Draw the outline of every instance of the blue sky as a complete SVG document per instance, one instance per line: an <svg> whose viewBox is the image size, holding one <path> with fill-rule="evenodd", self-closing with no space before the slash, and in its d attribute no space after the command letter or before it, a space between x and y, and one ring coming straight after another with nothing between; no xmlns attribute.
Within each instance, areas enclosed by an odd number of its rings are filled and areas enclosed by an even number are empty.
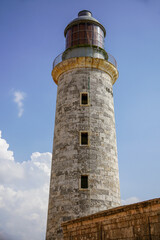
<svg viewBox="0 0 160 240"><path fill-rule="evenodd" d="M34 227L35 235L34 239L43 239L45 232L45 220L40 232L38 229L39 219L46 214L47 205L50 158L51 157L54 127L56 96L57 88L51 77L52 64L55 57L65 50L65 41L63 32L65 27L72 19L76 18L79 11L85 9L90 10L95 18L101 22L106 29L105 49L115 57L118 63L119 77L113 88L114 94L117 140L120 177L121 196L123 203L159 197L160 173L159 175L160 163L160 73L160 0L83 0L79 1L73 0L64 1L44 0L0 0L0 78L1 82L0 93L0 129L2 133L0 149L0 159L5 167L0 170L0 191L2 199L0 203L0 233L3 239L28 239L29 230L33 235L33 221L38 224ZM29 214L33 215L32 219L25 220L25 226L20 226L23 231L16 233L14 224L12 229L6 224L13 219L20 222L22 214L27 216ZM44 199L41 209L35 211L35 205L29 208L27 204L23 208L24 197L30 201L34 189L36 199ZM8 205L17 208L20 201L21 214L17 217L17 212L11 216ZM5 196L8 196L7 204L4 208ZM17 201L12 202L12 195L16 196ZM10 236L6 235L8 228L12 234ZM31 178L28 184L28 177ZM26 235L21 234L26 231ZM33 177L34 170L36 174Z"/></svg>

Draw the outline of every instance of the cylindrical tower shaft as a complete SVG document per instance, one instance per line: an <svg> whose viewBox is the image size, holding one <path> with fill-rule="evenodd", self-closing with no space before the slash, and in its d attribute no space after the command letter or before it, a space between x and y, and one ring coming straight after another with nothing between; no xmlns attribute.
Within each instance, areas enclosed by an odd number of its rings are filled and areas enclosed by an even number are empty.
<svg viewBox="0 0 160 240"><path fill-rule="evenodd" d="M48 215L47 230L46 240L63 239L62 234L61 223L79 217L84 216L120 205L119 175L118 168L116 140L114 111L113 94L112 85L116 80L118 76L118 72L116 68L109 60L109 55L100 47L88 45L88 40L95 44L94 33L95 26L99 28L98 33L102 32L104 38L105 32L104 27L92 17L90 12L86 11L81 11L78 18L71 22L65 29L65 35L71 34L70 43L67 37L67 49L61 56L61 60L55 61L52 73L54 80L58 85L54 138L50 188ZM87 42L81 46L82 34L79 25L83 24L83 32L87 32L88 24L92 25L91 29L94 30L90 34L91 38L83 40ZM77 35L81 38L75 43L74 32L68 33L77 25ZM80 45L75 47L74 43Z"/></svg>

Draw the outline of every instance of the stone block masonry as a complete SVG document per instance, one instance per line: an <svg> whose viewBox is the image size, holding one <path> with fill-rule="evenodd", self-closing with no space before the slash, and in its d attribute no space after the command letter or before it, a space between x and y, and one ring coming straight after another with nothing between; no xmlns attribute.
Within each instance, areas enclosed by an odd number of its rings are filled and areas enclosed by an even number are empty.
<svg viewBox="0 0 160 240"><path fill-rule="evenodd" d="M47 236L47 240L58 240L63 238L62 234L61 223L70 220L121 205L120 204L119 174L118 167L114 112L114 107L112 89L112 79L109 74L99 69L85 68L76 68L59 75L58 84L54 138L52 164L48 213ZM81 92L87 92L89 96L89 102L88 106L81 106L80 101ZM85 146L80 145L80 132L88 132L89 143ZM81 176L88 176L88 188L82 190L80 186Z"/></svg>
<svg viewBox="0 0 160 240"><path fill-rule="evenodd" d="M141 202L134 204L123 206L100 212L95 214L84 217L62 224L64 237L63 240L90 240L88 239L95 240L160 240L160 198L154 199L147 201Z"/></svg>

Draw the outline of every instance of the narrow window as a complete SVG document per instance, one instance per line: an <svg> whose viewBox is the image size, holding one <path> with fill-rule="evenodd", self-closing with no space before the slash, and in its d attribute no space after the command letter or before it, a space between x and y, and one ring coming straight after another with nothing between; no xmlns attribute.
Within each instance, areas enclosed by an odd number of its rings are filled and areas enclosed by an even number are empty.
<svg viewBox="0 0 160 240"><path fill-rule="evenodd" d="M82 175L81 178L81 189L88 189L88 176L86 175Z"/></svg>
<svg viewBox="0 0 160 240"><path fill-rule="evenodd" d="M89 143L88 132L80 132L80 145L87 145L85 146L89 145Z"/></svg>
<svg viewBox="0 0 160 240"><path fill-rule="evenodd" d="M82 93L84 92L80 93L80 104L83 105L88 105L89 104L89 100L88 93L86 92Z"/></svg>

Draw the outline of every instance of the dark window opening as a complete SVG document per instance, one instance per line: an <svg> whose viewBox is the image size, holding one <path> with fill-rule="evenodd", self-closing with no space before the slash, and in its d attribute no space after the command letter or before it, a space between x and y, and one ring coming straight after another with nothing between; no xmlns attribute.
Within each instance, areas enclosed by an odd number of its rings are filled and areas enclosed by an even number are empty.
<svg viewBox="0 0 160 240"><path fill-rule="evenodd" d="M82 175L81 178L81 188L83 189L87 189L88 187L88 176L84 175L86 176Z"/></svg>
<svg viewBox="0 0 160 240"><path fill-rule="evenodd" d="M81 145L88 145L88 132L81 132Z"/></svg>
<svg viewBox="0 0 160 240"><path fill-rule="evenodd" d="M81 93L81 104L84 105L88 105L88 93Z"/></svg>

